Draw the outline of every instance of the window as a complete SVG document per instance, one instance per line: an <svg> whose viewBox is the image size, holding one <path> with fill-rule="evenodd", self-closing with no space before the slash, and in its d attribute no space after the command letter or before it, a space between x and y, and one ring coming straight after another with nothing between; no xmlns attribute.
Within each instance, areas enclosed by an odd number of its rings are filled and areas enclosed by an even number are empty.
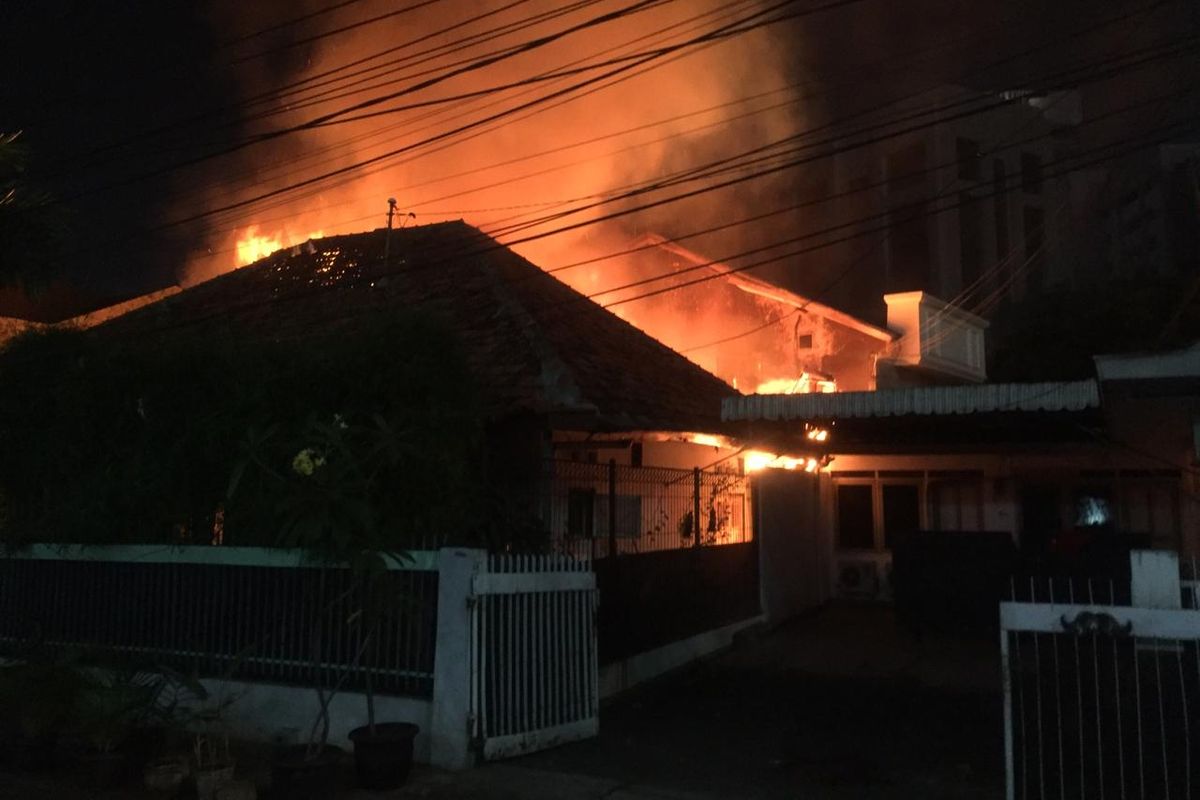
<svg viewBox="0 0 1200 800"><path fill-rule="evenodd" d="M888 188L891 192L922 188L925 184L926 150L924 142L918 142L888 155L886 164Z"/></svg>
<svg viewBox="0 0 1200 800"><path fill-rule="evenodd" d="M593 538L595 531L595 505L596 491L592 489L569 489L567 499L568 535L573 538Z"/></svg>
<svg viewBox="0 0 1200 800"><path fill-rule="evenodd" d="M872 486L868 484L837 484L837 521L838 547L845 549L874 549L874 521L872 497Z"/></svg>
<svg viewBox="0 0 1200 800"><path fill-rule="evenodd" d="M1044 279L1045 247L1044 209L1031 206L1025 206L1023 211L1024 259L1028 286L1033 287L1040 286Z"/></svg>
<svg viewBox="0 0 1200 800"><path fill-rule="evenodd" d="M932 482L929 487L930 501L929 511L931 527L936 530L953 531L977 531L982 529L982 483L977 480L952 480Z"/></svg>
<svg viewBox="0 0 1200 800"><path fill-rule="evenodd" d="M876 479L840 481L836 484L837 498L837 517L836 526L838 547L842 549L871 549L890 548L896 535L919 530L923 527L921 510L922 494L919 482L913 479L902 480L877 478Z"/></svg>
<svg viewBox="0 0 1200 800"><path fill-rule="evenodd" d="M1151 535L1153 547L1169 549L1179 549L1181 536L1180 513L1180 494L1178 480L1135 480L1123 479L1120 488L1121 529L1125 532Z"/></svg>
<svg viewBox="0 0 1200 800"><path fill-rule="evenodd" d="M979 145L977 141L959 136L956 140L956 147L958 171L958 177L963 180L979 180L981 176Z"/></svg>
<svg viewBox="0 0 1200 800"><path fill-rule="evenodd" d="M614 534L619 537L636 538L640 536L642 531L642 496L617 494L615 498L615 508L616 512ZM596 498L595 527L596 534L602 537L608 536L609 532L608 520L609 514L608 504L609 500L607 495L603 495Z"/></svg>
<svg viewBox="0 0 1200 800"><path fill-rule="evenodd" d="M888 236L889 254L889 291L908 291L926 289L932 252L928 226L928 203L920 202L894 209L890 213Z"/></svg>
<svg viewBox="0 0 1200 800"><path fill-rule="evenodd" d="M982 235L982 217L980 201L965 192L960 194L958 211L959 221L961 276L964 291L980 277L983 256Z"/></svg>
<svg viewBox="0 0 1200 800"><path fill-rule="evenodd" d="M1043 178L1041 157L1036 154L1027 152L1022 152L1021 157L1022 185L1025 194L1040 194L1042 190Z"/></svg>
<svg viewBox="0 0 1200 800"><path fill-rule="evenodd" d="M1002 159L996 159L993 163L993 204L996 251L996 259L1001 260L1006 259L1010 252L1007 182L1006 165Z"/></svg>
<svg viewBox="0 0 1200 800"><path fill-rule="evenodd" d="M921 529L920 517L919 486L911 484L883 484L882 489L882 502L884 546L890 550L897 535L916 531Z"/></svg>
<svg viewBox="0 0 1200 800"><path fill-rule="evenodd" d="M797 349L806 350L812 349L813 345L813 334L809 333L798 334L796 338L796 343Z"/></svg>

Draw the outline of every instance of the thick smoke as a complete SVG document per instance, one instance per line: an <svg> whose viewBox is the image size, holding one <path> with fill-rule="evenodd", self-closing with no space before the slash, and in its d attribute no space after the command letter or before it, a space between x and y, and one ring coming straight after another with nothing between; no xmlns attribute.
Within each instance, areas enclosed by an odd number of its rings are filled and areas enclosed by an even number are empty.
<svg viewBox="0 0 1200 800"><path fill-rule="evenodd" d="M258 235L289 244L319 230L326 235L372 229L383 224L387 197L395 197L403 211L415 213L417 224L459 218L508 240L563 224L585 221L666 194L659 192L622 204L608 204L523 233L504 234L505 227L616 194L627 187L762 145L797 130L806 112L790 84L785 27L776 25L664 59L610 87L566 103L551 102L441 144L433 145L283 198L212 219L204 251L193 260L185 280L196 281L238 265L236 242L256 226ZM464 101L325 127L256 145L222 160L203 189L210 209L363 161L561 89L600 71ZM365 2L246 43L237 53L276 48L272 59L253 59L239 66L244 101L280 85L308 80L350 62L501 7L499 0L480 3L445 2L297 47L287 46L321 32L396 9L395 3ZM529 79L542 73L683 41L761 9L755 2L670 1L396 100L400 103L431 100ZM411 63L372 80L376 90L304 106L311 92L252 109L278 111L268 119L246 121L243 136L299 124L373 96L402 89L455 62L531 40L629 4L606 1L456 53L417 58L416 53L562 8L562 2L524 2L485 20L362 65L361 70L392 58L411 57ZM652 231L672 238L753 213L788 192L783 178L725 191L516 247L544 269L623 248L631 237ZM267 15L240 3L218 9L218 25L245 32L270 25ZM559 277L590 291L628 278L612 265L608 270L564 270ZM752 229L732 229L723 235L688 241L719 257L756 238ZM294 18L321 7L313 0L288 7ZM674 192L701 186L690 182Z"/></svg>

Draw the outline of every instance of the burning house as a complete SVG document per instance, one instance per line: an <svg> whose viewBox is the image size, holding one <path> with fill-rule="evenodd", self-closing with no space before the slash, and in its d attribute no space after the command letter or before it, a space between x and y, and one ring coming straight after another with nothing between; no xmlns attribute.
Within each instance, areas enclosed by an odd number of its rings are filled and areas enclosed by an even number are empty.
<svg viewBox="0 0 1200 800"><path fill-rule="evenodd" d="M357 319L376 311L419 309L445 322L456 334L480 388L492 445L514 500L541 522L555 547L601 556L614 548L622 552L675 549L699 539L708 544L747 542L753 538L746 464L719 418L721 399L735 392L730 386L465 223L451 222L390 231L327 237L277 251L255 263L114 317L95 330L96 336L147 340L183 335L201 339L216 330L303 344L307 335L352 329Z"/></svg>
<svg viewBox="0 0 1200 800"><path fill-rule="evenodd" d="M604 295L603 303L614 306L637 326L746 393L798 393L864 390L874 387L874 362L896 337L889 331L869 324L829 306L787 290L727 264L713 260L659 236L647 236L634 243L629 254L617 260L620 273L639 285L633 290L615 290ZM649 290L657 293L624 310L621 301Z"/></svg>

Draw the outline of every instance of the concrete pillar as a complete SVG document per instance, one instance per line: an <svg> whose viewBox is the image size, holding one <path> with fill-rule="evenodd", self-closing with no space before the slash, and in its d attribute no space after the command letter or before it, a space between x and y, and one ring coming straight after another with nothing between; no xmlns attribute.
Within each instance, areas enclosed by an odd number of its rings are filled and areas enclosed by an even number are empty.
<svg viewBox="0 0 1200 800"><path fill-rule="evenodd" d="M440 551L438 561L439 578L437 627L430 736L430 758L433 765L444 769L461 770L473 766L470 725L473 651L471 636L471 600L473 577L484 567L486 551L460 548L445 548Z"/></svg>
<svg viewBox="0 0 1200 800"><path fill-rule="evenodd" d="M1166 551L1144 550L1134 550L1130 552L1132 605L1137 608L1176 609L1181 608L1180 570L1177 553Z"/></svg>

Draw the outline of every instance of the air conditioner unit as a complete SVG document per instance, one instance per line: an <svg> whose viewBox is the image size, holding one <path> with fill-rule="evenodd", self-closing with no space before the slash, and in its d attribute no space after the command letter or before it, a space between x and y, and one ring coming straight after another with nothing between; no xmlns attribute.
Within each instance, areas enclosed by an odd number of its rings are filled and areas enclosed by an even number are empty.
<svg viewBox="0 0 1200 800"><path fill-rule="evenodd" d="M880 578L878 564L872 559L839 559L837 580L838 592L841 597L860 599L873 599L878 595L880 586Z"/></svg>
<svg viewBox="0 0 1200 800"><path fill-rule="evenodd" d="M880 601L891 601L890 563L885 554L880 555L839 555L837 562L837 591L841 598Z"/></svg>

